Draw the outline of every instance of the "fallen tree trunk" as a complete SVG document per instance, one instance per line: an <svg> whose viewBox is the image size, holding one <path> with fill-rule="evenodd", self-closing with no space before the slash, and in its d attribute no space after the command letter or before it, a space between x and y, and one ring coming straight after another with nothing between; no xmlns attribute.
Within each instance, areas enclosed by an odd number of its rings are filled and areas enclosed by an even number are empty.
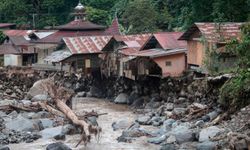
<svg viewBox="0 0 250 150"><path fill-rule="evenodd" d="M48 93L54 102L57 109L65 115L72 123L73 124L81 128L82 130L82 136L76 147L82 142L84 142L85 146L88 142L90 142L91 135L89 134L94 134L95 136L100 134L101 130L102 129L97 126L93 126L90 124L89 124L84 120L80 120L75 113L71 110L69 106L66 105L66 102L72 97L73 93L67 89L64 88L60 86L56 86L54 80L50 78L42 81L40 86L45 91ZM55 112L54 110L50 108L47 104L43 105L45 104L40 103L41 107L45 108L50 112Z"/></svg>

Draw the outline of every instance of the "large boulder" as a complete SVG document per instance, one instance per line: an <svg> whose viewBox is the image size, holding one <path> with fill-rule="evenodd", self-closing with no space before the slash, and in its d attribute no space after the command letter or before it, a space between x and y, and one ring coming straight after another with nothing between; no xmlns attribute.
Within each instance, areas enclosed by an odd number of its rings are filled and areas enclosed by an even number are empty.
<svg viewBox="0 0 250 150"><path fill-rule="evenodd" d="M207 141L205 141L205 142L197 144L196 149L199 150L216 150L216 146L217 144L213 142Z"/></svg>
<svg viewBox="0 0 250 150"><path fill-rule="evenodd" d="M46 150L71 150L71 148L70 148L66 145L60 142L56 142L58 143L49 144L46 148Z"/></svg>
<svg viewBox="0 0 250 150"><path fill-rule="evenodd" d="M39 119L39 125L41 129L52 128L54 123L54 121L50 119L44 118L46 119Z"/></svg>
<svg viewBox="0 0 250 150"><path fill-rule="evenodd" d="M148 140L149 143L158 144L159 144L165 141L167 137L166 135L162 135L162 136L150 138Z"/></svg>
<svg viewBox="0 0 250 150"><path fill-rule="evenodd" d="M209 141L209 139L214 137L215 136L219 133L224 131L224 130L219 128L215 126L212 126L201 130L201 131L199 135L199 142Z"/></svg>
<svg viewBox="0 0 250 150"><path fill-rule="evenodd" d="M131 126L132 122L131 122L127 120L123 119L124 120L115 121L117 122L112 123L112 127L114 131L122 129L125 129Z"/></svg>
<svg viewBox="0 0 250 150"><path fill-rule="evenodd" d="M5 126L6 126L7 129L18 131L28 131L32 132L32 131L36 130L36 125L37 124L33 123L33 121L23 117L20 114L16 119L8 121Z"/></svg>
<svg viewBox="0 0 250 150"><path fill-rule="evenodd" d="M40 131L40 135L41 135L43 139L49 139L61 134L62 132L63 126L58 126L58 127L43 129L45 130Z"/></svg>
<svg viewBox="0 0 250 150"><path fill-rule="evenodd" d="M127 104L129 102L128 98L130 97L126 94L124 93L120 93L122 94L119 94L116 98L114 102L118 104Z"/></svg>
<svg viewBox="0 0 250 150"><path fill-rule="evenodd" d="M79 132L77 128L71 124L66 124L68 125L64 125L62 129L62 133L68 135L78 134Z"/></svg>
<svg viewBox="0 0 250 150"><path fill-rule="evenodd" d="M37 95L45 95L43 94L47 95L47 92L43 89L43 85L44 85L51 82L51 81L50 79L46 79L44 80L40 80L34 83L32 87L30 89L28 93L28 97L31 98L32 98Z"/></svg>
<svg viewBox="0 0 250 150"><path fill-rule="evenodd" d="M139 115L136 121L140 124L143 125L148 125L151 118L151 116L149 115Z"/></svg>
<svg viewBox="0 0 250 150"><path fill-rule="evenodd" d="M171 130L172 135L174 135L178 144L181 144L187 142L191 142L195 140L195 135L189 127L182 125L180 125Z"/></svg>

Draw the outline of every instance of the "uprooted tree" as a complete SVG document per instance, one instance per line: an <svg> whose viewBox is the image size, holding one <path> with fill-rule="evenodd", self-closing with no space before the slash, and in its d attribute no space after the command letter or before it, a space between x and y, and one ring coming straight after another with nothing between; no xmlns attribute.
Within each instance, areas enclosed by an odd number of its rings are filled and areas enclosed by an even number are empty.
<svg viewBox="0 0 250 150"><path fill-rule="evenodd" d="M89 141L90 143L91 135L92 133L96 136L100 134L101 130L101 128L88 123L84 119L82 120L76 115L66 103L70 100L73 94L73 92L72 91L61 86L56 84L53 78L49 78L39 82L42 89L42 90L46 91L51 98L52 100L51 102L39 103L39 105L43 108L44 108L49 112L53 114L62 115L59 113L62 113L68 119L76 126L80 128L82 132L82 136L80 140L76 146L77 146L82 142L84 142L85 146ZM92 112L89 113L85 114L87 116L92 114L93 115L97 115L99 114Z"/></svg>

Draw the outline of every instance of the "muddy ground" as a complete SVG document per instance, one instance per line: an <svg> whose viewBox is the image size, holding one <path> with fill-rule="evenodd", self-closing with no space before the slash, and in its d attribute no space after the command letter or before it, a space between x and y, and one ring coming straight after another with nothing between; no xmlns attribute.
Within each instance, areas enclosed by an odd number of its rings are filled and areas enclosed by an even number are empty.
<svg viewBox="0 0 250 150"><path fill-rule="evenodd" d="M122 134L122 130L114 131L113 132L112 123L122 118L127 120L134 121L137 115L125 105L120 105L112 103L106 100L99 99L93 98L79 98L73 100L73 109L76 113L80 113L83 111L88 111L95 110L99 113L109 113L106 115L100 116L97 121L103 130L100 140L92 139L91 143L90 143L85 147L81 144L78 148L74 148L80 137L80 135L76 135L72 136L68 135L63 143L76 150L143 150L155 150L160 148L160 146L147 143L146 137L137 138L136 140L131 143L118 143L117 138ZM8 146L12 150L25 150L30 149L43 150L51 143L56 142L56 140L46 140L40 139L32 143L26 143L12 144ZM144 127L150 130L150 128L155 129L151 126L147 127Z"/></svg>

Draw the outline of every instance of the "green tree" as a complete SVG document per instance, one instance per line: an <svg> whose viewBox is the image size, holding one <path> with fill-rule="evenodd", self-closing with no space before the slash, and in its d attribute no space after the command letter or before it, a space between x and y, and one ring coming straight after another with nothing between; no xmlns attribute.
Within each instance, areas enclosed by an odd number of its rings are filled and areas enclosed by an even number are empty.
<svg viewBox="0 0 250 150"><path fill-rule="evenodd" d="M122 18L125 28L129 28L131 26L130 34L131 33L138 33L153 32L157 30L156 24L157 18L157 13L152 4L150 0L134 0L136 1L131 1L126 8L124 14L123 12Z"/></svg>

